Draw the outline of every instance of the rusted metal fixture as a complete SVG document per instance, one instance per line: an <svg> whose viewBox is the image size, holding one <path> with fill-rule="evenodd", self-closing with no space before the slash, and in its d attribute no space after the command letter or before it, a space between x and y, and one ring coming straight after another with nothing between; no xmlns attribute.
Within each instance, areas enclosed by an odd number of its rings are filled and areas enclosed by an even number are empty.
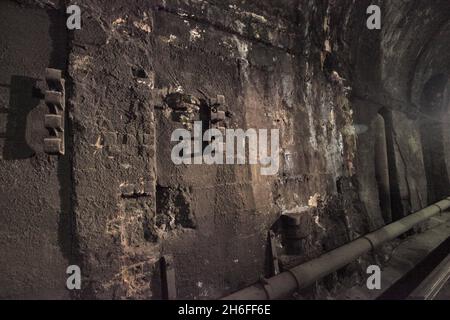
<svg viewBox="0 0 450 320"><path fill-rule="evenodd" d="M62 70L47 68L45 77L48 89L45 93L45 102L49 108L49 114L45 114L44 123L45 127L49 132L49 137L44 139L44 151L49 154L54 155L65 155L65 142L64 133L65 123L64 119L65 115L65 81L62 77Z"/></svg>
<svg viewBox="0 0 450 320"><path fill-rule="evenodd" d="M265 300L278 299L292 295L296 291L308 287L318 280L343 267L355 260L362 255L378 247L384 243L392 240L411 229L415 226L440 213L450 208L450 197L445 199L382 228L325 254L320 257L281 273L265 281L264 285L260 283L250 286L223 298L223 300Z"/></svg>
<svg viewBox="0 0 450 320"><path fill-rule="evenodd" d="M164 104L172 110L172 117L174 121L179 122L189 128L191 128L194 121L208 121L210 130L212 128L220 130L224 135L225 131L225 122L229 114L224 110L226 102L224 95L218 95L214 98L209 98L203 91L199 90L203 97L199 98L192 95L179 92L174 92L165 96L164 100Z"/></svg>

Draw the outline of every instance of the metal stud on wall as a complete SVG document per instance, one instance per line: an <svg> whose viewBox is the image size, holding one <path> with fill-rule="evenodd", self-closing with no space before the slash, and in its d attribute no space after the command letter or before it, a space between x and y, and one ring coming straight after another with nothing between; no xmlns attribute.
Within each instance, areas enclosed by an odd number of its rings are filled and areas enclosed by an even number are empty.
<svg viewBox="0 0 450 320"><path fill-rule="evenodd" d="M44 151L49 154L54 155L65 155L65 146L64 133L65 123L64 119L65 111L65 79L62 78L62 70L47 68L45 77L48 89L45 93L45 102L49 108L49 113L45 115L44 124L49 133L49 137L44 139Z"/></svg>

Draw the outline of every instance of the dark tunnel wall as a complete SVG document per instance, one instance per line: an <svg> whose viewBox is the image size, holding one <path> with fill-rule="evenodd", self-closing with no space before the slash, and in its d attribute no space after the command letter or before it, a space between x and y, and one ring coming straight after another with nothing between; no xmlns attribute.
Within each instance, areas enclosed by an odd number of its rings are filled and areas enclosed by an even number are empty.
<svg viewBox="0 0 450 320"><path fill-rule="evenodd" d="M354 134L351 128L351 115L344 88L330 83L323 69L325 53L321 46L330 38L326 4L289 3L269 4L170 1L166 2L138 1L132 7L121 1L113 1L106 6L95 2L83 5L84 19L83 32L75 32L69 70L74 83L73 109L74 133L74 169L77 224L84 269L88 272L86 295L107 298L159 298L157 261L162 254L174 255L179 298L215 298L257 281L261 274L268 276L267 233L282 214L304 215L305 225L300 232L307 235L286 258L285 263L304 261L345 243L365 233L376 225L361 207L353 180ZM198 88L210 96L225 95L227 111L234 116L228 121L231 128L280 128L283 163L278 175L266 177L260 175L258 166L174 166L169 160L171 131L182 125L174 121L172 111L162 102L166 94L182 90L185 94L198 95ZM357 275L360 269L357 263L342 274ZM286 9L292 4L298 9L296 15Z"/></svg>
<svg viewBox="0 0 450 320"><path fill-rule="evenodd" d="M32 6L23 8L13 1L0 1L0 176L0 253L0 299L54 299L69 298L68 293L65 289L65 272L70 259L72 234L70 216L70 168L67 157L53 158L42 154L42 140L46 133L43 123L44 114L48 112L45 104L33 96L34 90L43 79L46 67L66 68L66 34L64 16L59 11Z"/></svg>
<svg viewBox="0 0 450 320"><path fill-rule="evenodd" d="M121 299L161 299L159 259L165 255L173 255L178 298L197 299L218 298L271 275L267 236L269 229L275 233L282 268L305 262L419 209L449 192L445 176L437 174L450 167L448 88L441 88L441 125L435 126L436 135L428 136L429 95L424 95L428 81L436 74L449 74L448 39L450 10L449 1L339 0L229 1L81 0L82 29L69 32L69 51L65 52L64 21L57 21L55 7L42 0L40 7L23 0L20 9L11 1L1 1L0 40L7 45L0 47L0 92L3 157L0 161L1 215L0 244L8 259L0 261L0 297L69 297L64 290L66 266L73 263L81 266L83 282L80 298ZM172 164L170 136L174 129L189 127L168 101L171 93L198 100L223 94L228 128L280 128L281 167L275 176L261 176L259 165L182 166ZM68 123L68 155L59 159L42 155L40 120L45 106L25 95L49 65L65 70L67 57ZM376 259L381 263L388 258L383 249L340 270L301 294L307 298L332 296L338 289L359 282L365 266ZM367 7L373 3L382 7L382 30L366 29ZM437 170L433 167L434 147L441 155ZM288 227L282 223L287 216L297 223ZM19 12L23 21L15 18L10 12ZM10 109L25 108L13 114Z"/></svg>

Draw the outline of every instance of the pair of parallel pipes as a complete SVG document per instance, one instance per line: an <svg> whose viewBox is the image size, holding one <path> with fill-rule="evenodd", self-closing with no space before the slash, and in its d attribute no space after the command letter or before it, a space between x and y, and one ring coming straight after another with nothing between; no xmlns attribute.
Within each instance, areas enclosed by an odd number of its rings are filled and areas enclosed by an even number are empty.
<svg viewBox="0 0 450 320"><path fill-rule="evenodd" d="M441 201L377 230L329 252L315 259L286 271L264 281L264 283L259 283L243 289L223 298L223 300L266 300L279 299L290 296L295 292L311 285L318 280L347 265L362 255L399 236L413 228L413 227L450 208L450 197Z"/></svg>

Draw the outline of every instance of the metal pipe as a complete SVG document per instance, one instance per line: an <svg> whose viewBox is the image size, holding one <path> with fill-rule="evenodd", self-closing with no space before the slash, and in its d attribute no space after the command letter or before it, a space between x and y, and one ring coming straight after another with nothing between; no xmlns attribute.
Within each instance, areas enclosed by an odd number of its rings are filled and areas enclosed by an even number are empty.
<svg viewBox="0 0 450 320"><path fill-rule="evenodd" d="M316 281L333 272L347 265L365 253L378 247L382 244L392 240L411 229L418 224L425 221L435 215L442 212L450 207L450 197L443 200L384 227L378 230L331 251L315 259L300 265L262 282L248 287L223 298L223 300L265 300L278 299L292 295L296 291L305 288L311 285Z"/></svg>

